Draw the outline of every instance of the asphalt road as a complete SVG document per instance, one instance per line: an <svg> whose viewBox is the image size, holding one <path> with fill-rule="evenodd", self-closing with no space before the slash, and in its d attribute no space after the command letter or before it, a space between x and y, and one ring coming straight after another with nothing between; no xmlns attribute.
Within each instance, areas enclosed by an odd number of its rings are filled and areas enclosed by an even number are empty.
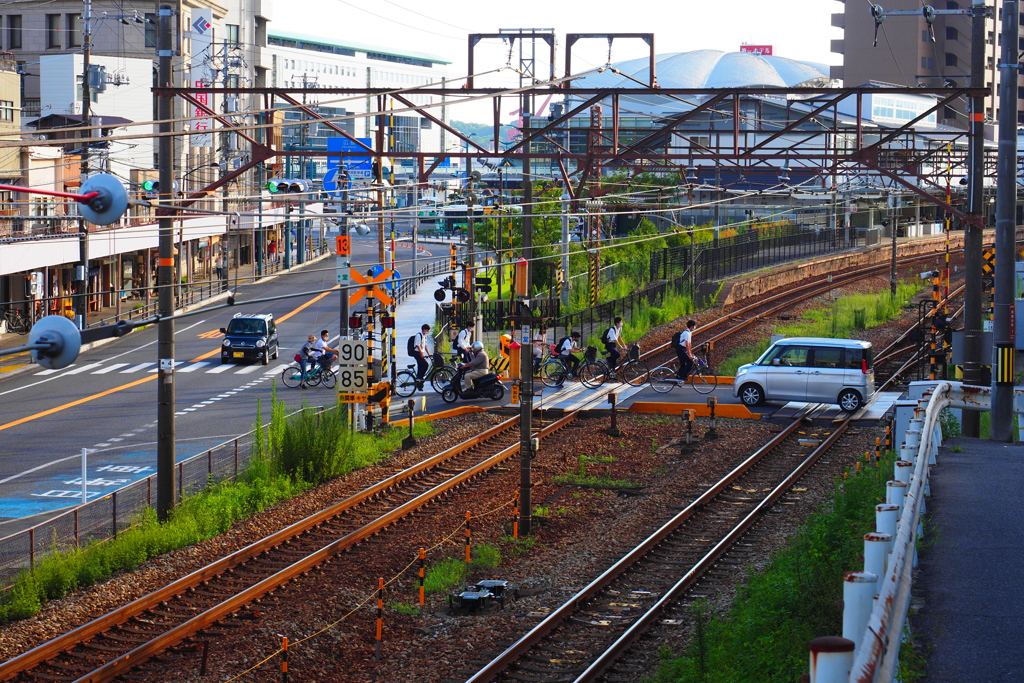
<svg viewBox="0 0 1024 683"><path fill-rule="evenodd" d="M36 370L0 380L0 521L50 513L81 501L81 449L88 449L87 493L93 499L156 471L157 374L157 331L154 325L80 355L72 366L58 370ZM337 291L317 296L304 296L262 304L239 303L233 310L197 314L175 322L176 457L181 460L250 430L256 421L257 400L262 399L264 419L268 416L272 388L276 381L279 397L293 410L306 401L311 405L333 405L337 392L319 386L303 392L282 387L279 376L309 335L327 327L336 339L339 327L340 295ZM272 313L279 324L280 356L268 364L221 364L219 353L222 336L219 331L234 313ZM262 283L239 287L238 301L335 287L335 263L332 257ZM353 237L353 266L365 266L377 263L375 237ZM24 525L0 524L0 536ZM430 404L435 409L441 400L433 394Z"/></svg>

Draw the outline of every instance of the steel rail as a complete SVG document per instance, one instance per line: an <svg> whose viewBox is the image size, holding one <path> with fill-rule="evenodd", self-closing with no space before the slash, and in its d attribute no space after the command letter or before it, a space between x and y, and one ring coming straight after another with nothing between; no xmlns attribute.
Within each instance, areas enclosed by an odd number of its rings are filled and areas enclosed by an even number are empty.
<svg viewBox="0 0 1024 683"><path fill-rule="evenodd" d="M608 648L585 670L575 679L574 683L584 683L596 680L616 661L651 627L669 605L676 601L688 590L752 528L763 514L783 496L835 443L848 428L853 418L852 413L810 454L724 537L645 613L641 616Z"/></svg>
<svg viewBox="0 0 1024 683"><path fill-rule="evenodd" d="M164 602L305 532L371 499L397 484L410 480L500 434L516 428L520 418L516 416L490 428L466 441L443 451L381 481L339 502L214 562L151 593L97 618L0 665L0 680L7 680L146 611L153 606ZM450 490L469 477L486 469L477 465L464 473L431 490L436 497L438 489ZM574 412L540 431L540 436L545 436L576 418ZM288 568L274 575L282 583L306 570ZM507 457L518 450L517 443L510 452L508 448L500 452ZM271 585L268 578L256 585L265 587ZM352 540L355 535L349 534L350 545L363 539ZM83 680L99 681L108 679L87 677ZM133 654L132 665L139 663ZM190 632L206 627L206 623ZM494 457L483 462L493 463ZM421 495L414 500L426 500ZM196 626L199 621L188 622Z"/></svg>
<svg viewBox="0 0 1024 683"><path fill-rule="evenodd" d="M656 547L680 525L690 518L788 438L801 426L803 419L802 414L785 429L756 451L690 504L557 609L470 678L465 683L485 683L492 681L525 653L581 608L582 605L593 598Z"/></svg>

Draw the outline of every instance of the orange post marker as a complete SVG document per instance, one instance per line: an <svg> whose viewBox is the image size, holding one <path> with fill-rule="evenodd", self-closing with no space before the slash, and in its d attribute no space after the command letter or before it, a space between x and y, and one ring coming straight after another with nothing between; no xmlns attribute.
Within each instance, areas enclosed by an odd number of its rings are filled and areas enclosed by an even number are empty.
<svg viewBox="0 0 1024 683"><path fill-rule="evenodd" d="M468 565L471 561L471 513L467 511L466 514L466 529L465 533L466 537L465 544L465 561Z"/></svg>
<svg viewBox="0 0 1024 683"><path fill-rule="evenodd" d="M383 608L384 604L383 599L385 582L384 578L379 578L378 591L377 608L376 627L375 632L376 648L375 659L380 660L381 647L383 624Z"/></svg>
<svg viewBox="0 0 1024 683"><path fill-rule="evenodd" d="M287 683L288 677L288 638L284 636L281 636L282 660L281 664L282 682Z"/></svg>
<svg viewBox="0 0 1024 683"><path fill-rule="evenodd" d="M513 514L512 530L513 528L513 539L519 540L519 494L517 490L514 497Z"/></svg>

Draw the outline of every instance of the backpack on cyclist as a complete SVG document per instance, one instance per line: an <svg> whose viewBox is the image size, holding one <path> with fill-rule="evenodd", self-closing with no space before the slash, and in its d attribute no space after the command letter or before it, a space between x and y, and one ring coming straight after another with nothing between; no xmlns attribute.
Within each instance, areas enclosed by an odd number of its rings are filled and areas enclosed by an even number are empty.
<svg viewBox="0 0 1024 683"><path fill-rule="evenodd" d="M565 336L557 341L554 347L554 353L557 355L561 355L561 350L565 342L571 338L569 336Z"/></svg>
<svg viewBox="0 0 1024 683"><path fill-rule="evenodd" d="M613 327L607 329L603 334L601 338L602 343L606 344L610 344L614 343L614 342L611 336L615 328Z"/></svg>
<svg viewBox="0 0 1024 683"><path fill-rule="evenodd" d="M671 345L673 349L677 350L683 347L683 345L681 341L682 331L679 331L672 336Z"/></svg>
<svg viewBox="0 0 1024 683"><path fill-rule="evenodd" d="M407 352L409 356L415 356L417 346L416 341L416 335L414 334L408 338L407 345Z"/></svg>

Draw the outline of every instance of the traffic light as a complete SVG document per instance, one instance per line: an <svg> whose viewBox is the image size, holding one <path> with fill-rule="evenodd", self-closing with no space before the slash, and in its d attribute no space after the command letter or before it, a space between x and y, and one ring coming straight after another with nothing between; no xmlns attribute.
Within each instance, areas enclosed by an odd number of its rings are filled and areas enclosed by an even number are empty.
<svg viewBox="0 0 1024 683"><path fill-rule="evenodd" d="M491 290L492 279L488 277L474 277L474 285L477 290L488 294Z"/></svg>
<svg viewBox="0 0 1024 683"><path fill-rule="evenodd" d="M272 194L299 193L309 192L311 188L310 181L303 179L272 179L266 183L266 189Z"/></svg>
<svg viewBox="0 0 1024 683"><path fill-rule="evenodd" d="M142 190L149 195L157 195L161 193L159 180L146 180L141 183ZM172 192L177 192L178 188L178 182L174 180L172 187Z"/></svg>

